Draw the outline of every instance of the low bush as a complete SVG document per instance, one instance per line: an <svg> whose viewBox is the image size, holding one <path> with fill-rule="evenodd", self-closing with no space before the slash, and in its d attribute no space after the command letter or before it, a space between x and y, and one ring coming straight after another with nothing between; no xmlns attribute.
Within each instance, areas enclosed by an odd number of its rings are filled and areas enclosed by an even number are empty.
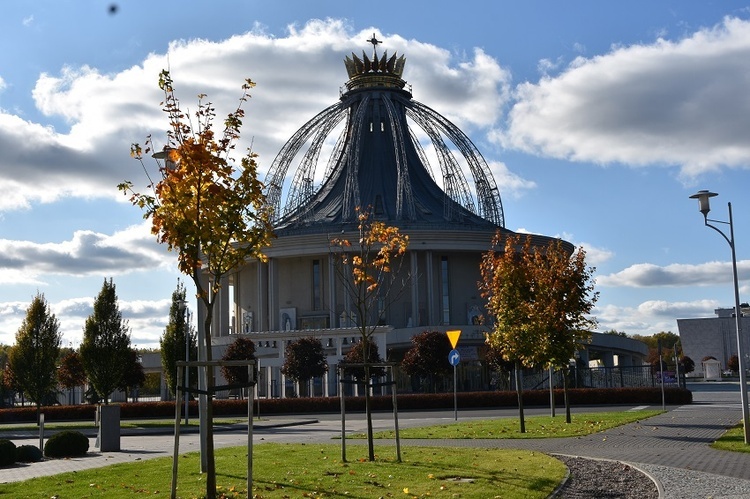
<svg viewBox="0 0 750 499"><path fill-rule="evenodd" d="M7 439L0 439L0 467L8 466L14 464L16 461L16 448L15 444L11 441Z"/></svg>
<svg viewBox="0 0 750 499"><path fill-rule="evenodd" d="M37 447L33 445L22 445L17 447L16 452L16 461L18 462L25 463L38 462L42 460L43 456L42 451Z"/></svg>
<svg viewBox="0 0 750 499"><path fill-rule="evenodd" d="M66 430L55 434L51 437L44 446L44 455L48 457L73 457L82 456L87 453L89 446L89 439L82 433L78 431Z"/></svg>

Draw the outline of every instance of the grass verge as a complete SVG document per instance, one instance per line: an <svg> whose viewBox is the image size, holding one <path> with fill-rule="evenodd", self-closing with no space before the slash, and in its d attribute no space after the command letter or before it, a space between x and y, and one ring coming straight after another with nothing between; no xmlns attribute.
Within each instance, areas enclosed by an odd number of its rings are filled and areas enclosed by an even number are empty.
<svg viewBox="0 0 750 499"><path fill-rule="evenodd" d="M254 447L254 485L251 498L325 497L369 498L386 497L488 498L531 499L548 497L564 477L566 469L563 463L552 457L538 452L490 449L411 447L402 449L402 463L395 462L395 448L381 446L375 462L366 461L367 450L365 446L351 446L347 448L348 463L340 460L340 446L333 444L279 444L269 443ZM141 496L166 497L170 491L172 462L169 457L118 465L0 485L0 496L38 498L106 497L111 498ZM246 448L235 447L216 450L217 487L220 497L247 497L246 478ZM179 461L178 498L202 497L204 490L203 476L199 473L199 453L182 454Z"/></svg>
<svg viewBox="0 0 750 499"><path fill-rule="evenodd" d="M605 412L571 414L571 423L565 423L565 416L533 416L524 418L526 433L520 433L520 418L503 418L483 420L471 420L441 425L402 429L398 430L400 437L406 439L516 439L555 438L583 436L646 419L662 413L660 410ZM395 433L391 430L376 433L375 438L395 438ZM356 434L349 438L365 438L365 434Z"/></svg>
<svg viewBox="0 0 750 499"><path fill-rule="evenodd" d="M713 444L712 442L711 447L720 450L738 452L750 453L750 445L746 445L744 441L744 426L740 423L739 425L729 429L718 439Z"/></svg>

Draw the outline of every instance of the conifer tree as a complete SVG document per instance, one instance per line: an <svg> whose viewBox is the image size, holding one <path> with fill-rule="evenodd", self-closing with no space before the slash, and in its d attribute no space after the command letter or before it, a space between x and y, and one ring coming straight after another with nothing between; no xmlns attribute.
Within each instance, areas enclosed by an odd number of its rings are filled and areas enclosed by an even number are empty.
<svg viewBox="0 0 750 499"><path fill-rule="evenodd" d="M178 286L172 294L172 301L169 313L169 321L160 340L161 363L167 384L172 394L176 394L177 372L176 362L186 360L186 341L189 360L193 361L197 360L197 339L195 330L188 319L188 314L186 310L186 288L182 282L178 280ZM193 383L197 381L197 369L192 368L188 377Z"/></svg>
<svg viewBox="0 0 750 499"><path fill-rule="evenodd" d="M56 318L51 312L43 294L37 294L27 310L27 314L16 334L16 343L11 349L9 355L9 361L16 383L17 388L21 390L29 400L36 404L38 416L41 406L50 394L54 394L57 384L57 361L59 354L62 335L59 330L59 323Z"/></svg>
<svg viewBox="0 0 750 499"><path fill-rule="evenodd" d="M80 356L89 382L101 400L108 404L110 395L121 383L131 360L130 345L130 333L127 321L123 320L118 304L115 286L110 277L109 281L105 279L101 290L94 302L93 312L85 321L83 341L80 348Z"/></svg>

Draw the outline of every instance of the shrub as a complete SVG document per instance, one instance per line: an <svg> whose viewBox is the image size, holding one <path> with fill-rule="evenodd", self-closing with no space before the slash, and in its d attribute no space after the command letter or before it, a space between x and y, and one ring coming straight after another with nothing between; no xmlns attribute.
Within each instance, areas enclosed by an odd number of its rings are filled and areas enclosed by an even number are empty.
<svg viewBox="0 0 750 499"><path fill-rule="evenodd" d="M16 452L16 461L24 463L37 462L41 461L43 456L41 450L37 447L33 445L22 445L17 447Z"/></svg>
<svg viewBox="0 0 750 499"><path fill-rule="evenodd" d="M7 439L0 439L0 467L4 466L8 466L16 462L16 448L15 444L11 441Z"/></svg>
<svg viewBox="0 0 750 499"><path fill-rule="evenodd" d="M82 456L87 453L89 446L89 440L83 433L76 431L66 430L53 435L44 446L44 455L48 457L69 457Z"/></svg>

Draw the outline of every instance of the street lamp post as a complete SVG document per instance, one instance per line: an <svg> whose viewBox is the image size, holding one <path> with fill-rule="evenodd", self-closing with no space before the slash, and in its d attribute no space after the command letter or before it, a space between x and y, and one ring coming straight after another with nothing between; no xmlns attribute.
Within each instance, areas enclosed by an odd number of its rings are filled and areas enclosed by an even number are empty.
<svg viewBox="0 0 750 499"><path fill-rule="evenodd" d="M187 301L183 300L179 300L179 309L183 316L183 329L185 337L185 361L190 362L190 352L189 348L190 344L190 330L188 322L189 320L189 312L187 309ZM189 392L185 390L184 397L185 425L189 425ZM185 385L188 389L190 388L189 375L189 368L186 364L185 369Z"/></svg>
<svg viewBox="0 0 750 499"><path fill-rule="evenodd" d="M717 231L728 243L731 249L735 305L736 333L737 337L738 365L740 381L740 391L743 417L744 439L745 445L750 444L750 412L748 408L744 350L741 325L742 321L742 315L739 296L739 289L734 235L733 228L732 208L731 203L728 203L729 222L724 221L709 219L707 217L710 210L710 198L719 194L705 190L701 190L689 198L699 200L699 211L703 214L705 225ZM729 237L721 230L708 222L720 223L729 225Z"/></svg>

